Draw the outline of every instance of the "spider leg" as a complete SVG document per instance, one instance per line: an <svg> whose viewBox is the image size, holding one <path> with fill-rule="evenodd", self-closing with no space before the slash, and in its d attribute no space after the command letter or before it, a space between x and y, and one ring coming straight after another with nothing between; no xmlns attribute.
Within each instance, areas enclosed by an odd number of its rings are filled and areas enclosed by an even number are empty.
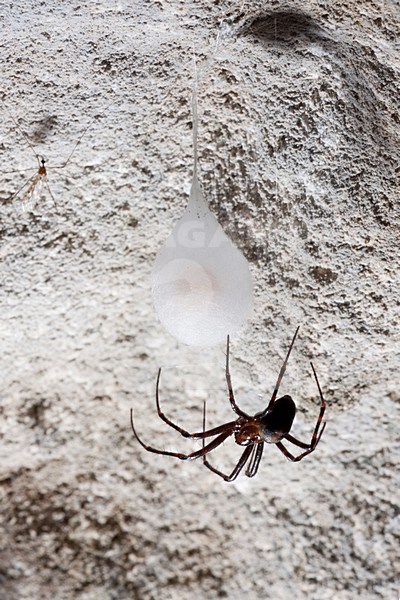
<svg viewBox="0 0 400 600"><path fill-rule="evenodd" d="M257 448L257 444L253 444L252 451L247 467L245 473L246 476L248 476L248 472L249 473L253 463L254 463L255 455Z"/></svg>
<svg viewBox="0 0 400 600"><path fill-rule="evenodd" d="M285 439L301 448L305 449L309 449L311 446L311 444L304 443L297 439L293 436L289 434L285 434Z"/></svg>
<svg viewBox="0 0 400 600"><path fill-rule="evenodd" d="M245 473L247 477L252 477L256 475L262 456L264 448L264 441L254 445L253 452L248 466Z"/></svg>
<svg viewBox="0 0 400 600"><path fill-rule="evenodd" d="M159 385L161 373L161 368L159 368L158 373L156 385L156 404L158 415L164 422L176 430L184 437L189 438L193 436L191 434L179 426L174 423L169 419L165 415L161 410L160 406L159 397Z"/></svg>
<svg viewBox="0 0 400 600"><path fill-rule="evenodd" d="M315 371L314 366L311 362L311 367L313 371L315 379L317 383L319 393L321 400L321 406L316 424L315 425L313 435L309 444L302 442L288 433L285 436L286 439L300 448L307 450L295 458L280 442L276 444L281 451L291 460L299 461L300 460L315 449L326 427L326 420L322 427L321 432L318 434L325 411L326 404L318 379L317 374Z"/></svg>
<svg viewBox="0 0 400 600"><path fill-rule="evenodd" d="M287 366L288 360L298 333L300 326L298 326L296 330L291 343L285 359L280 370L276 384L270 401L266 409L263 413L264 415L271 411L275 402L279 389L282 380Z"/></svg>
<svg viewBox="0 0 400 600"><path fill-rule="evenodd" d="M163 455L172 456L178 458L182 460L193 460L202 456L203 456L217 447L228 437L233 433L233 427L227 428L225 432L220 434L220 435L208 444L200 449L189 454L185 454L177 452L174 452L157 449L151 446L144 443L139 437L135 429L133 421L133 411L131 408L131 427L135 437L144 449L150 452Z"/></svg>
<svg viewBox="0 0 400 600"><path fill-rule="evenodd" d="M206 453L203 454L203 463L207 468L221 477L226 481L229 482L233 481L237 477L247 461L252 451L253 447L251 446L246 447L239 460L237 464L230 475L226 475L221 471L212 466L205 457ZM203 431L205 430L206 412L206 404L204 401L203 414ZM203 437L203 450L206 448L205 443Z"/></svg>
<svg viewBox="0 0 400 600"><path fill-rule="evenodd" d="M241 410L238 406L235 401L234 395L232 387L230 372L229 367L229 343L230 339L228 334L227 338L226 361L226 377L227 385L229 393L229 398L232 409L240 416L245 417L249 416Z"/></svg>
<svg viewBox="0 0 400 600"><path fill-rule="evenodd" d="M311 447L301 454L297 456L295 456L289 452L281 442L277 442L276 445L281 452L292 462L297 462L301 460L307 455L314 451L317 446L326 426L326 422L325 422L318 437L315 442Z"/></svg>
<svg viewBox="0 0 400 600"><path fill-rule="evenodd" d="M203 456L203 463L207 468L221 477L226 481L230 482L237 478L237 477L245 465L252 451L252 445L246 447L239 460L237 464L229 476L225 474L211 465L205 457L205 453Z"/></svg>
<svg viewBox="0 0 400 600"><path fill-rule="evenodd" d="M293 436L289 434L285 434L285 439L301 448L306 449L314 449L316 446L326 426L326 422L323 423L322 429L319 435L318 434L319 429L321 422L325 409L325 407L321 407L320 413L313 434L311 442L307 444L299 440Z"/></svg>
<svg viewBox="0 0 400 600"><path fill-rule="evenodd" d="M323 396L322 392L316 373L313 363L311 363L312 370L317 384L321 400L321 404L320 411L310 444L307 444L297 439L288 433L284 436L288 441L302 448L307 449L315 447L319 429L326 407L326 403ZM325 427L326 423L324 423L323 430Z"/></svg>
<svg viewBox="0 0 400 600"><path fill-rule="evenodd" d="M325 411L326 405L318 379L315 369L312 362L310 362L317 385L318 388L321 401L321 406L320 413L317 425L318 428L323 416L323 415Z"/></svg>
<svg viewBox="0 0 400 600"><path fill-rule="evenodd" d="M156 405L158 414L161 419L167 424L179 432L182 436L186 438L197 439L201 439L215 435L225 432L227 428L231 428L237 421L233 421L209 430L195 433L190 433L185 430L176 424L166 417L164 413L161 411L159 399L159 386L161 371L161 367L158 372L157 380L156 385Z"/></svg>

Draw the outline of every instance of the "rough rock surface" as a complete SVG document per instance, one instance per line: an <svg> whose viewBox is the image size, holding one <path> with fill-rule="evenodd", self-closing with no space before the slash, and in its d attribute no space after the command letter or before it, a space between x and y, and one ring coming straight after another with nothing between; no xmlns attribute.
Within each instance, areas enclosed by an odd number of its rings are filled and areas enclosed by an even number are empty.
<svg viewBox="0 0 400 600"><path fill-rule="evenodd" d="M13 0L2 5L1 65L0 364L0 600L222 599L397 600L399 569L399 303L399 3L395 0L369 1L140 0L27 3ZM306 441L318 414L318 398L308 361L315 362L328 403L326 431L316 452L299 463L288 463L275 447L268 447L257 477L227 484L197 462L187 463L146 453L131 436L128 409L133 406L141 435L156 446L185 451L194 446L157 418L153 399L157 367L165 367L161 389L166 413L190 429L201 428L203 400L207 400L208 422L216 425L232 418L224 382L224 348L196 349L178 344L158 324L150 300L149 275L154 256L186 204L192 166L190 101L193 45L201 62L211 55L221 20L224 24L222 42L203 74L199 91L201 180L214 215L249 260L255 283L255 309L250 323L232 345L232 378L239 403L248 413L264 407L295 327L302 326L281 391L292 394L300 408L292 432ZM31 211L21 212L21 195L9 198L25 181L36 159L23 132L50 167L62 164L84 133L68 165L48 173L55 206L47 189ZM231 440L211 456L214 464L229 471L241 452Z"/></svg>

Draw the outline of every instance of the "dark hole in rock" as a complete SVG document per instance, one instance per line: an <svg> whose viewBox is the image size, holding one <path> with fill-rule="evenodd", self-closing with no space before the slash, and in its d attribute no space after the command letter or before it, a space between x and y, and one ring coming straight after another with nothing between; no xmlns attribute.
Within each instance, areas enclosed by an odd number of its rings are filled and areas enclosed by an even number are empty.
<svg viewBox="0 0 400 600"><path fill-rule="evenodd" d="M316 281L326 284L331 283L337 279L338 275L333 271L329 268L319 267L321 266L316 266L311 268L309 272Z"/></svg>

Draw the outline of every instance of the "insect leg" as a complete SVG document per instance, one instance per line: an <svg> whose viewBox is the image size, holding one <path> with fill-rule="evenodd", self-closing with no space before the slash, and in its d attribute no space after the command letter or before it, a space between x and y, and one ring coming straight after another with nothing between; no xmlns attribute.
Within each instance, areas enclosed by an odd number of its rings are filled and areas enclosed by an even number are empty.
<svg viewBox="0 0 400 600"><path fill-rule="evenodd" d="M11 202L14 198L18 196L18 195L25 187L25 186L34 181L33 180L37 178L37 174L34 175L26 180L21 186L18 190L9 196L8 201Z"/></svg>
<svg viewBox="0 0 400 600"><path fill-rule="evenodd" d="M45 184L48 191L49 192L53 202L54 206L56 206L56 202L53 194L48 181L47 177L44 177L43 180L44 184Z"/></svg>

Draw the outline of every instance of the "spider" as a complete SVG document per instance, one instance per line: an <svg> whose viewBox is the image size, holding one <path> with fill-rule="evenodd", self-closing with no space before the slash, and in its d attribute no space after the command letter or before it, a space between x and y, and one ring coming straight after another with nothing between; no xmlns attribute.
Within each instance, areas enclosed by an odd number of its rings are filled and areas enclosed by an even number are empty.
<svg viewBox="0 0 400 600"><path fill-rule="evenodd" d="M276 399L278 392L299 328L297 327L285 359L280 370L272 396L266 409L252 416L248 415L240 409L236 403L232 387L229 366L229 334L227 338L226 365L226 379L231 407L238 417L237 419L205 431L205 403L203 411L203 431L196 433L190 433L175 424L165 416L160 407L159 396L159 385L161 372L159 368L156 385L156 404L159 417L170 426L180 432L183 437L203 440L202 448L189 454L160 450L144 443L139 437L134 426L132 408L131 412L131 425L134 436L145 450L158 454L175 457L182 460L192 460L202 457L205 466L228 482L234 481L244 467L248 463L245 473L248 477L253 477L257 472L262 456L265 443L276 444L277 448L291 461L295 462L299 461L315 450L326 426L325 421L319 434L319 430L326 406L316 372L312 363L311 365L318 389L321 401L320 411L310 444L303 442L289 434L295 416L296 408L295 403L288 394ZM206 457L209 452L220 446L230 435L234 435L235 442L245 448L235 467L229 475L225 474L210 464ZM301 454L295 456L289 452L282 443L283 438L304 450ZM205 438L216 436L212 441L205 445Z"/></svg>

